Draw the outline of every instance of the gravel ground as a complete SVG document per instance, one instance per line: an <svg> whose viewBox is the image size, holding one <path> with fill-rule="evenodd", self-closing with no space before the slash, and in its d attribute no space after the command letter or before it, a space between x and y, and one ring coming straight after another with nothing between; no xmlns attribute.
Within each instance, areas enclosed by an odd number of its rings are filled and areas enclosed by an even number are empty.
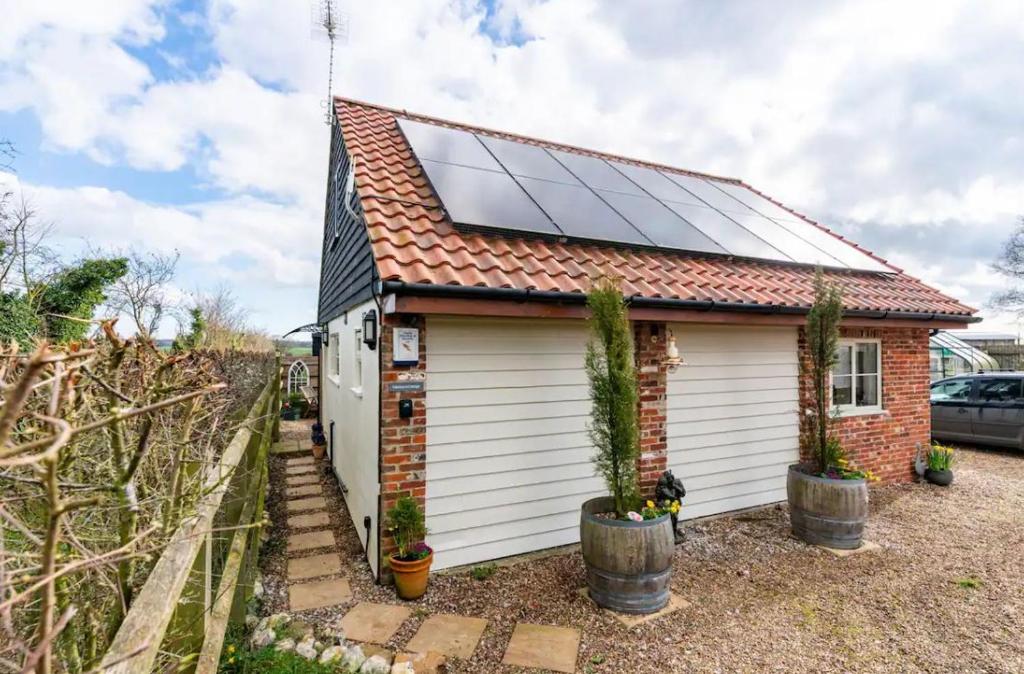
<svg viewBox="0 0 1024 674"><path fill-rule="evenodd" d="M841 558L791 539L784 505L687 526L687 539L676 551L672 589L691 605L657 621L629 630L576 593L584 584L583 564L578 551L501 568L487 581L475 581L467 574L433 574L427 596L410 604L414 613L388 646L399 651L429 614L442 612L484 617L490 621L472 660L449 663L452 672L526 672L499 663L516 621L577 627L583 632L577 670L588 674L709 671L768 671L867 672L920 671L1021 672L1024 662L1024 454L994 450L961 450L954 485L946 489L920 484L872 488L871 517L866 538L881 545L881 551ZM353 527L334 483L325 471L322 479L336 536L354 595L354 601L398 602L392 589L374 584ZM284 570L283 458L272 458L269 511L276 526L261 560L267 594L266 612L287 610ZM302 619L326 626L344 614L348 606L304 612Z"/></svg>

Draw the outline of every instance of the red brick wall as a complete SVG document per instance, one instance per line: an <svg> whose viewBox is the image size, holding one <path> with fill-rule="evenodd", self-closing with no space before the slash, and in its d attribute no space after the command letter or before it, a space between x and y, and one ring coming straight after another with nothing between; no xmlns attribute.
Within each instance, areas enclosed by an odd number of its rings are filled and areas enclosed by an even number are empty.
<svg viewBox="0 0 1024 674"><path fill-rule="evenodd" d="M638 373L639 397L640 454L638 462L641 496L652 496L658 479L667 468L666 396L667 390L667 371L661 363L665 356L666 325L662 323L636 321L634 327L635 353Z"/></svg>
<svg viewBox="0 0 1024 674"><path fill-rule="evenodd" d="M380 568L383 575L388 573L385 567L389 554L395 550L393 538L386 532L384 515L402 495L410 495L418 499L421 509L425 504L426 415L424 392L389 392L389 383L426 377L426 330L422 317L408 316L397 321L391 319L383 325L380 344L381 358L381 487ZM412 366L393 366L393 327L417 327L419 331L419 363ZM404 398L413 399L413 417L406 419L399 418L399 400Z"/></svg>
<svg viewBox="0 0 1024 674"><path fill-rule="evenodd" d="M851 461L859 467L871 470L885 483L906 482L913 478L913 461L918 444L926 448L930 440L929 371L928 328L845 328L841 331L843 338L873 338L881 340L882 358L882 413L843 417L834 421L834 427ZM809 376L801 376L801 410L802 418L814 397ZM808 371L810 361L802 329L799 341L799 352L804 371Z"/></svg>

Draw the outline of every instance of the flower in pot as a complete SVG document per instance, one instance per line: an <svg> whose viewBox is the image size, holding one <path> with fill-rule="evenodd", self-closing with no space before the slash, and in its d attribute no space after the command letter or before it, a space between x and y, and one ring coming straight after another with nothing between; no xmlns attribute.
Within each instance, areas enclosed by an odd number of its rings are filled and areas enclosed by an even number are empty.
<svg viewBox="0 0 1024 674"><path fill-rule="evenodd" d="M927 453L927 468L925 471L925 479L934 484L941 486L947 486L953 482L953 473L951 469L954 459L954 449L934 442Z"/></svg>
<svg viewBox="0 0 1024 674"><path fill-rule="evenodd" d="M427 532L424 515L417 501L409 496L401 496L386 514L386 528L393 536L398 550L389 556L390 567L393 573L398 596L403 599L417 599L425 593L433 556L433 550L424 543L423 539Z"/></svg>
<svg viewBox="0 0 1024 674"><path fill-rule="evenodd" d="M326 453L326 438L322 431L315 431L312 435L312 450L313 456L317 459L322 459Z"/></svg>
<svg viewBox="0 0 1024 674"><path fill-rule="evenodd" d="M598 281L588 295L590 337L585 358L585 367L589 381L592 410L589 434L596 451L593 460L597 471L604 479L610 495L589 500L582 505L580 535L590 597L600 606L627 613L651 613L663 608L668 603L674 545L670 510L649 502L645 508L638 495L637 459L639 454L638 395L632 337L623 297L615 280L604 277Z"/></svg>
<svg viewBox="0 0 1024 674"><path fill-rule="evenodd" d="M802 438L804 453L811 455L811 462L789 466L787 481L787 495L793 533L806 542L838 549L855 549L860 547L868 514L868 482L877 479L868 471L859 470L846 459L841 443L831 432L829 393L830 372L837 360L840 324L843 309L841 291L837 286L827 282L819 268L815 278L815 299L808 315L805 330L813 394Z"/></svg>

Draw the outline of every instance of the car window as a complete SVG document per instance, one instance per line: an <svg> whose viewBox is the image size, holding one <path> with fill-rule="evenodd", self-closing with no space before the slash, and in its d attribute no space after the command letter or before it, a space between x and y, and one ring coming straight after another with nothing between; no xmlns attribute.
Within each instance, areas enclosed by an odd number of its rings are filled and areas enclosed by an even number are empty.
<svg viewBox="0 0 1024 674"><path fill-rule="evenodd" d="M931 401L962 400L966 400L969 396L971 388L971 381L968 379L963 379L934 384L932 387L930 396Z"/></svg>
<svg viewBox="0 0 1024 674"><path fill-rule="evenodd" d="M1021 380L1017 379L992 379L988 380L981 380L979 384L978 397L982 402L1008 402L1015 401L1021 397Z"/></svg>

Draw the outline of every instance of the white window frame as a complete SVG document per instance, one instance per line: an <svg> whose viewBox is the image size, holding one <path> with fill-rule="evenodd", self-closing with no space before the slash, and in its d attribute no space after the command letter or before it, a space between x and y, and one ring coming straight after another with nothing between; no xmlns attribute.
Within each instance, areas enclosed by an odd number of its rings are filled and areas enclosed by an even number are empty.
<svg viewBox="0 0 1024 674"><path fill-rule="evenodd" d="M361 397L363 392L363 387L362 332L362 328L356 328L353 333L354 339L353 362L353 384L351 391L356 395Z"/></svg>
<svg viewBox="0 0 1024 674"><path fill-rule="evenodd" d="M287 377L287 388L289 394L296 393L302 393L301 388L309 385L310 379L310 374L308 366L300 359L296 359L289 367ZM304 384L298 385L299 372L303 373Z"/></svg>
<svg viewBox="0 0 1024 674"><path fill-rule="evenodd" d="M851 399L854 403L843 405L830 404L832 413L842 417L884 413L883 404L882 340L877 338L843 338L837 343L841 346L851 346ZM857 398L857 385L859 374L856 370L856 348L858 344L875 344L877 357L876 370L878 401L877 405L865 406L858 406L855 402ZM831 399L833 387L833 372L829 372L829 394Z"/></svg>
<svg viewBox="0 0 1024 674"><path fill-rule="evenodd" d="M329 373L328 377L336 386L340 386L341 381L340 354L340 338L339 333L329 333L328 356Z"/></svg>

